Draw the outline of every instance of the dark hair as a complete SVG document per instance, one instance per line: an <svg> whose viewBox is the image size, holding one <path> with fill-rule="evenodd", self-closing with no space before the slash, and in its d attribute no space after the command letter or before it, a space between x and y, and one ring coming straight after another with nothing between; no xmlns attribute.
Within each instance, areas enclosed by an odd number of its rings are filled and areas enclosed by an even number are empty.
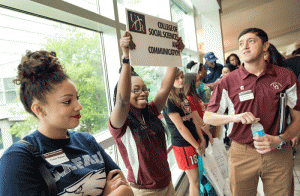
<svg viewBox="0 0 300 196"><path fill-rule="evenodd" d="M270 43L270 45L268 49L268 50L270 54L270 63L274 65L277 65L281 67L285 67L285 64L283 56L280 54L274 45Z"/></svg>
<svg viewBox="0 0 300 196"><path fill-rule="evenodd" d="M193 66L197 64L196 62L192 61L190 61L187 65L187 69L192 69ZM202 71L203 68L203 64L201 63L199 63L199 68L197 72Z"/></svg>
<svg viewBox="0 0 300 196"><path fill-rule="evenodd" d="M244 29L240 34L238 37L239 40L240 38L240 37L248 33L253 33L259 37L262 41L264 43L268 41L268 36L266 32L261 29L257 28L246 28L248 29Z"/></svg>
<svg viewBox="0 0 300 196"><path fill-rule="evenodd" d="M294 56L300 54L300 48L297 49L292 52L293 57Z"/></svg>
<svg viewBox="0 0 300 196"><path fill-rule="evenodd" d="M185 77L184 88L184 93L186 97L187 95L191 96L196 100L198 100L196 99L200 97L197 95L196 86L196 75L198 74L194 73L187 73L183 76Z"/></svg>
<svg viewBox="0 0 300 196"><path fill-rule="evenodd" d="M113 102L115 106L116 101L117 91L118 83L117 83L114 88ZM139 75L135 72L133 67L131 67L131 76L135 76L139 77ZM122 67L122 65L119 69L119 75L121 73Z"/></svg>
<svg viewBox="0 0 300 196"><path fill-rule="evenodd" d="M64 79L69 79L68 75L64 71L62 66L56 57L56 53L53 51L49 52L49 51L40 50L35 52L27 51L25 56L23 56L21 62L18 67L18 73L17 77L14 81L15 84L21 85L20 90L20 99L26 110L28 112L36 117L35 113L30 109L34 99L36 99L41 102L45 104L47 103L45 97L46 94L52 90L54 85L61 83Z"/></svg>
<svg viewBox="0 0 300 196"><path fill-rule="evenodd" d="M190 61L187 65L187 69L191 69L195 64L198 64L196 62L192 61Z"/></svg>
<svg viewBox="0 0 300 196"><path fill-rule="evenodd" d="M230 61L230 57L232 57L232 56L236 57L238 61L238 65L242 65L241 64L239 57L238 58L237 54L233 53L229 55L226 59L226 64L231 64Z"/></svg>
<svg viewBox="0 0 300 196"><path fill-rule="evenodd" d="M202 71L202 70L204 67L203 63L199 63L199 67L198 72Z"/></svg>

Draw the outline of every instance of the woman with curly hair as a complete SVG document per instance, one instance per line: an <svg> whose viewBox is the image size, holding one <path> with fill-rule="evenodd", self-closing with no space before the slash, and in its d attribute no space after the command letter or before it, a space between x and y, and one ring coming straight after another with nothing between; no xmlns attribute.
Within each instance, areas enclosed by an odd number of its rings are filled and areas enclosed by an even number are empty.
<svg viewBox="0 0 300 196"><path fill-rule="evenodd" d="M19 142L12 145L4 154L0 160L0 195L20 195L37 196L60 195L73 195L77 194L84 195L133 195L131 188L118 167L104 150L90 134L71 131L67 130L79 126L81 116L80 112L82 107L79 101L79 96L76 88L72 81L66 73L57 58L55 52L50 52L41 50L34 52L28 51L22 59L21 63L18 67L18 75L14 82L20 85L20 99L27 112L31 114L38 119L39 123L38 130L26 136Z"/></svg>
<svg viewBox="0 0 300 196"><path fill-rule="evenodd" d="M237 54L233 53L229 55L226 59L226 64L230 64L231 66L229 67L230 71L234 71L234 70L239 68L241 65L241 63L239 57L238 58Z"/></svg>

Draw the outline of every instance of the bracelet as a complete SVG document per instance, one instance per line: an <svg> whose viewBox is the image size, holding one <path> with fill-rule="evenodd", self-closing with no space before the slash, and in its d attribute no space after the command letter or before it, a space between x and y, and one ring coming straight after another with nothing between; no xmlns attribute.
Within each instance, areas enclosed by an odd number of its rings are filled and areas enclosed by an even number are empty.
<svg viewBox="0 0 300 196"><path fill-rule="evenodd" d="M127 59L123 58L123 64L128 63L129 63L129 59Z"/></svg>

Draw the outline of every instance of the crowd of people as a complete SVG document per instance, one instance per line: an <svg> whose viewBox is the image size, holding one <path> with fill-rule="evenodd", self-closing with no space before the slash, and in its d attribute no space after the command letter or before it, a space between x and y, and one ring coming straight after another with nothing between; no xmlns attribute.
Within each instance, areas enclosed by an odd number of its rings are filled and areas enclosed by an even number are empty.
<svg viewBox="0 0 300 196"><path fill-rule="evenodd" d="M216 62L218 59L212 51L204 54L205 64L192 61L187 64L188 74L178 67L168 67L159 90L153 99L148 103L149 89L143 80L130 65L129 56L131 50L138 50L130 33L126 31L120 40L123 56L119 79L114 92L114 108L109 118L108 127L128 171L126 179L119 167L96 141L92 135L68 130L79 126L81 106L76 88L58 60L55 52L45 51L27 52L18 67L18 75L14 82L20 86L20 99L27 112L36 117L39 122L38 130L24 137L21 142L13 144L0 159L0 195L108 195L175 196L175 190L171 179L171 172L167 158L166 135L170 134L172 146L178 168L186 172L189 182L189 192L191 196L200 196L200 182L198 166L198 156L204 156L209 142L213 145L213 137L219 137L218 128L223 125L231 129L227 139L233 142L226 142L229 147L229 178L231 194L235 196L243 195L256 196L259 176L262 180L265 194L275 196L292 195L293 163L292 148L298 144L298 136L300 124L300 92L299 77L300 53L299 49L293 53L294 57L286 60L268 40L267 34L262 29L251 28L243 30L238 38L239 46L242 62L236 53L229 55L224 66ZM279 95L282 91L286 93L291 121L283 134L278 135L279 115L278 117ZM258 122L264 127L265 137L252 136L251 125ZM185 46L179 37L176 46L181 52ZM167 126L158 118L162 112Z"/></svg>

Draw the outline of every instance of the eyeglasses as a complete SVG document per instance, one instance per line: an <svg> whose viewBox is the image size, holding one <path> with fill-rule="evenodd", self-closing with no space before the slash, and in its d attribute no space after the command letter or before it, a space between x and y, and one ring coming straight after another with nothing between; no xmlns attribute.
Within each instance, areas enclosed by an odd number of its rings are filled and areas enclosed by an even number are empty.
<svg viewBox="0 0 300 196"><path fill-rule="evenodd" d="M141 94L142 92L149 93L150 92L150 88L147 88L143 89L134 89L130 91L136 94Z"/></svg>

